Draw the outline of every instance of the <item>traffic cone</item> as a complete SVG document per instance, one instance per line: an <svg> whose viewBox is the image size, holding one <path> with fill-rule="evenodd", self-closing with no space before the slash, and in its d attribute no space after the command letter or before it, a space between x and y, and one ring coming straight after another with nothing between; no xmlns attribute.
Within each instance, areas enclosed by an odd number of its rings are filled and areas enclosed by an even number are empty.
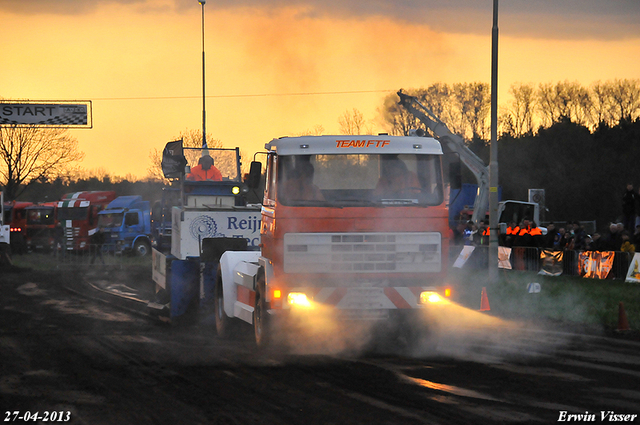
<svg viewBox="0 0 640 425"><path fill-rule="evenodd" d="M481 306L479 311L490 311L490 307L486 290L486 286L482 288L481 299Z"/></svg>
<svg viewBox="0 0 640 425"><path fill-rule="evenodd" d="M626 313L622 302L620 302L619 305L619 312L618 327L617 331L626 331L630 330Z"/></svg>

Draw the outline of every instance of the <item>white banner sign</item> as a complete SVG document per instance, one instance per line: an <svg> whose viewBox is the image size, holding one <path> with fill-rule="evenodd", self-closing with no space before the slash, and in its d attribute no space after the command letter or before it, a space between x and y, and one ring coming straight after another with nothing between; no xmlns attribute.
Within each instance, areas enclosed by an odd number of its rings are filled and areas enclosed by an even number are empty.
<svg viewBox="0 0 640 425"><path fill-rule="evenodd" d="M22 103L12 102L0 102L0 125L7 125L29 126L33 125L40 126L67 127L89 127L93 124L90 121L90 110L91 105L90 101L83 101L75 103L54 103L26 102Z"/></svg>

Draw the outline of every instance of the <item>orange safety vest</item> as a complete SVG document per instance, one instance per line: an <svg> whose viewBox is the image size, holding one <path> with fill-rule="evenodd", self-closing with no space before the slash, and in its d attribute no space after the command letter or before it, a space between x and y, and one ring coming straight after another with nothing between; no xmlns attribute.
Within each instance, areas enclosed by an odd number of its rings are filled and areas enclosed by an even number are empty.
<svg viewBox="0 0 640 425"><path fill-rule="evenodd" d="M188 174L187 179L197 181L204 181L208 180L217 181L222 181L222 176L220 172L216 167L212 166L207 170L204 170L201 165L196 165L198 166L193 167L190 174Z"/></svg>
<svg viewBox="0 0 640 425"><path fill-rule="evenodd" d="M518 236L523 236L531 233L530 228L523 228L519 231Z"/></svg>
<svg viewBox="0 0 640 425"><path fill-rule="evenodd" d="M508 227L506 233L508 235L518 235L520 228L517 226L513 228Z"/></svg>
<svg viewBox="0 0 640 425"><path fill-rule="evenodd" d="M532 236L541 235L542 235L541 229L537 227L530 229L530 233Z"/></svg>

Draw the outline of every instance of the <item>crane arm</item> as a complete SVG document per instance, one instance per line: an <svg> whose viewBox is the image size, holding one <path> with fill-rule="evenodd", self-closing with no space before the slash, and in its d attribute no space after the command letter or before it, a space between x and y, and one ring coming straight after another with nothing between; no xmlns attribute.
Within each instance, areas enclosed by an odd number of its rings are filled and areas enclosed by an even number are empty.
<svg viewBox="0 0 640 425"><path fill-rule="evenodd" d="M489 172L488 168L482 160L466 146L462 137L451 132L446 125L428 108L418 101L416 97L403 93L401 89L397 93L400 98L400 104L416 118L429 128L438 139L445 143L450 150L459 154L461 160L465 165L474 175L477 181L478 187L478 193L475 200L472 221L476 223L485 213L488 207L489 195Z"/></svg>

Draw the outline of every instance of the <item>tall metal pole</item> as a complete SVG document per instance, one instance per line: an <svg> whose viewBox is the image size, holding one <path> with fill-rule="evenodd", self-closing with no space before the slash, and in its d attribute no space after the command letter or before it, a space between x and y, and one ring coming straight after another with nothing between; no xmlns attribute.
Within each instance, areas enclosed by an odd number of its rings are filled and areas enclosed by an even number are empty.
<svg viewBox="0 0 640 425"><path fill-rule="evenodd" d="M206 102L205 79L205 18L204 7L207 0L199 0L199 4L201 5L202 9L202 147L203 149L207 148L206 137Z"/></svg>
<svg viewBox="0 0 640 425"><path fill-rule="evenodd" d="M490 282L496 282L498 277L498 235L499 231L497 214L498 206L498 157L497 134L497 105L498 83L498 0L493 0L492 48L491 83L491 131L490 154L490 164L489 168L490 184L489 204L490 220L489 257L489 276Z"/></svg>

